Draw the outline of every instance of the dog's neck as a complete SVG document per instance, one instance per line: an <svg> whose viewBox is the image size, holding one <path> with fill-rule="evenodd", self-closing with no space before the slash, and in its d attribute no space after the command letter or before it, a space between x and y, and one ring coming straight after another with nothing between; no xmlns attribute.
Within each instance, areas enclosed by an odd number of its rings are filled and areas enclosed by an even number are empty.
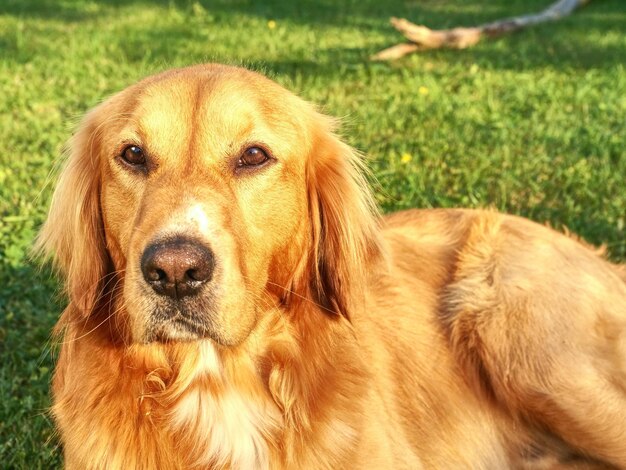
<svg viewBox="0 0 626 470"><path fill-rule="evenodd" d="M335 462L343 461L345 449L353 449L359 431L354 428L362 411L358 397L364 394L366 376L364 365L345 362L355 354L344 354L346 348L356 347L348 322L340 318L330 322L326 314L313 306L300 305L298 312L275 311L263 315L249 339L236 348L225 348L208 339L189 343L109 345L109 350L118 350L120 370L114 386L134 390L135 404L120 405L135 408L137 426L158 427L162 435L169 437L186 464L204 467L257 468L277 468L303 465L321 468L326 464L316 460L321 454ZM107 333L111 329L103 324L103 344ZM125 409L119 412L128 413L133 410Z"/></svg>

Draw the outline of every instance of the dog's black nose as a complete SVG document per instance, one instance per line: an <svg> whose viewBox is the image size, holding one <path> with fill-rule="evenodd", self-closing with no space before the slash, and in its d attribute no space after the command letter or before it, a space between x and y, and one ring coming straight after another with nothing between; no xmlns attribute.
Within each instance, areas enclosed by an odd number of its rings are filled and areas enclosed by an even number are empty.
<svg viewBox="0 0 626 470"><path fill-rule="evenodd" d="M184 238L176 238L150 244L145 250L141 259L141 268L145 280L158 294L165 295L174 299L179 299L183 297L196 294L204 284L212 278L214 266L214 256L210 249L197 241Z"/></svg>

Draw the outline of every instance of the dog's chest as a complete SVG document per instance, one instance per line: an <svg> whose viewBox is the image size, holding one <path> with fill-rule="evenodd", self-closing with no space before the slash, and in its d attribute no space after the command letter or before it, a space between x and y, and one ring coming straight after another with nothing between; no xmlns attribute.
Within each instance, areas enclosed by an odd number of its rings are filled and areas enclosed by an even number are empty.
<svg viewBox="0 0 626 470"><path fill-rule="evenodd" d="M270 436L276 426L274 420L259 406L233 391L228 391L218 398L208 395L200 388L187 393L175 407L171 415L172 426L182 438L196 450L193 454L193 465L205 466L210 465L225 466L229 468L269 468L269 451L266 437Z"/></svg>
<svg viewBox="0 0 626 470"><path fill-rule="evenodd" d="M171 427L175 434L186 441L183 447L190 452L183 457L192 465L206 468L212 466L236 469L267 469L270 465L270 451L268 442L279 428L280 414L273 404L266 401L265 397L255 395L249 391L243 391L223 380L221 387L210 387L210 376L219 372L219 366L209 354L207 358L200 362L195 372L196 380L190 384L177 402L168 413Z"/></svg>

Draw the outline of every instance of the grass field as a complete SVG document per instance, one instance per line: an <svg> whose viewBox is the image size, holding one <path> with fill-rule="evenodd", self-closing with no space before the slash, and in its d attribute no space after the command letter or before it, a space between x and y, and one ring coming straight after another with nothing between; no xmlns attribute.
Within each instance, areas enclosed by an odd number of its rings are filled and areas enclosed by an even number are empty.
<svg viewBox="0 0 626 470"><path fill-rule="evenodd" d="M44 217L63 145L79 116L109 94L150 73L171 67L208 61L242 64L261 70L297 93L320 104L325 112L345 118L344 134L349 142L367 154L377 180L377 199L385 211L410 207L489 206L572 229L594 243L605 243L613 260L626 260L626 10L622 0L600 0L555 25L543 26L468 50L429 52L391 64L369 63L368 55L400 39L388 25L388 16L401 16L436 27L476 23L541 7L552 0L365 0L171 1L0 0L0 275L0 467L5 468L53 468L60 465L60 454L46 410L48 389L54 354L48 335L65 300L57 296L58 285L47 270L40 271L27 255L33 238Z"/></svg>

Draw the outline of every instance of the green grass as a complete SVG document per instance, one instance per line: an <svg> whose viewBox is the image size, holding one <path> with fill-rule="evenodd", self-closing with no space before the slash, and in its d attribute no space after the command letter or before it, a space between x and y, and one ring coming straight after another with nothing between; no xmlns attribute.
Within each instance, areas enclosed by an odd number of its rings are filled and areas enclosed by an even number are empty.
<svg viewBox="0 0 626 470"><path fill-rule="evenodd" d="M109 94L150 73L171 67L209 61L243 64L261 70L297 93L320 104L325 112L344 117L346 140L367 154L376 177L377 199L385 211L410 207L490 206L574 230L593 243L605 243L613 260L626 259L626 33L623 0L599 0L556 25L542 26L465 51L433 51L390 64L369 63L367 56L401 39L388 25L388 16L402 16L436 27L478 23L540 7L552 0L435 0L265 1L140 1L0 0L0 275L0 458L3 468L52 468L61 464L47 409L52 355L48 335L64 301L57 298L58 285L46 270L40 273L26 255L46 211L61 149L78 117Z"/></svg>

